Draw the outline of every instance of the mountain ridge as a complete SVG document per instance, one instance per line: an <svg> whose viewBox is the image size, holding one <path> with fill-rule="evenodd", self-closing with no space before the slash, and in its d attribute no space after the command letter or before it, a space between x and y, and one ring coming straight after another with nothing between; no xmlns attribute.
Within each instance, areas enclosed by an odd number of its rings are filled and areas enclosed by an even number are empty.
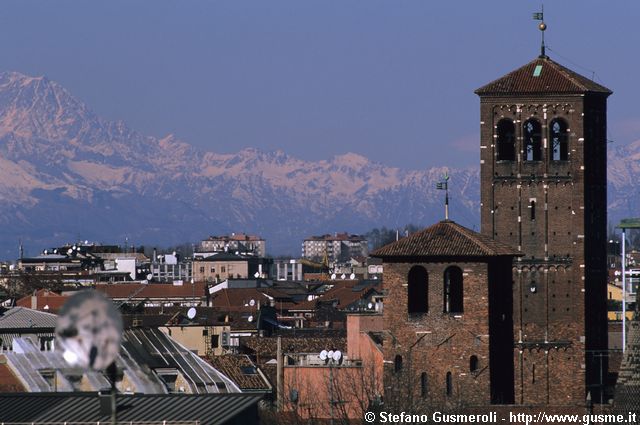
<svg viewBox="0 0 640 425"><path fill-rule="evenodd" d="M338 231L365 232L374 227L398 227L410 223L428 225L443 217L443 195L434 185L446 171L451 177L451 216L461 224L476 229L479 222L479 170L475 168L434 167L421 170L406 170L373 162L362 155L350 152L315 161L299 159L284 152L247 148L224 154L200 150L171 134L161 138L146 136L130 128L122 121L105 121L59 84L44 77L31 77L15 72L0 73L0 198L4 201L0 207L0 254L7 259L16 258L19 238L34 252L61 243L82 239L120 243L126 238L138 244L170 245L202 239L211 234L243 231L262 235L266 240L269 253L299 255L301 239L314 234ZM625 196L640 176L640 142L609 149L615 160L609 172L617 174L610 183L610 211L622 214L638 206L638 201Z"/></svg>

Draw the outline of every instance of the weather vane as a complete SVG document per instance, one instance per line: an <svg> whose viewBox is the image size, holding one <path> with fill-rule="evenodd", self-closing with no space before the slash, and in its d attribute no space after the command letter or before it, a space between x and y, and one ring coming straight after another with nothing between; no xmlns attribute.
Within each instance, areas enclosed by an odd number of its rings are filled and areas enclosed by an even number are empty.
<svg viewBox="0 0 640 425"><path fill-rule="evenodd" d="M542 11L533 13L533 19L539 21L540 21L538 27L541 32L542 41L541 42L541 53L540 57L542 58L546 58L545 48L544 33L547 27L547 26L544 21L544 7L542 4L541 9L541 10Z"/></svg>
<svg viewBox="0 0 640 425"><path fill-rule="evenodd" d="M436 183L436 189L441 190L445 190L445 220L449 220L449 216L448 209L449 205L448 190L448 183L449 177L447 173L445 173L443 177L441 182Z"/></svg>

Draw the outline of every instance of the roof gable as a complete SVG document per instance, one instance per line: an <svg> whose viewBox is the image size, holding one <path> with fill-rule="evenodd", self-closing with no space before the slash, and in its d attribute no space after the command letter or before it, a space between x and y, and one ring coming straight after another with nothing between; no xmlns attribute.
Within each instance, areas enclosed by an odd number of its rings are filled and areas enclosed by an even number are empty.
<svg viewBox="0 0 640 425"><path fill-rule="evenodd" d="M506 245L464 227L452 221L442 221L436 224L411 235L380 248L373 252L371 256L384 258L393 257L476 257L499 256L516 256L520 255L517 251Z"/></svg>
<svg viewBox="0 0 640 425"><path fill-rule="evenodd" d="M564 94L568 93L577 94L592 92L610 95L613 91L559 64L545 56L538 58L498 79L491 82L476 90L475 93L481 96L488 95L529 94L529 93Z"/></svg>

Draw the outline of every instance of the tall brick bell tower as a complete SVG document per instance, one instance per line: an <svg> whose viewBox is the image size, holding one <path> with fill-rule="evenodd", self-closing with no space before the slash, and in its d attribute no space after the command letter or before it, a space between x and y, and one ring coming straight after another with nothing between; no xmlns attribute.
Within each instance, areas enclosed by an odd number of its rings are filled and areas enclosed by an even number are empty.
<svg viewBox="0 0 640 425"><path fill-rule="evenodd" d="M587 395L599 401L601 365L606 376L607 365L597 350L607 350L606 308L606 103L610 90L558 64L545 55L543 46L542 54L531 62L476 90L481 103L481 233L517 249L523 255L513 260L513 303L515 404L584 405Z"/></svg>

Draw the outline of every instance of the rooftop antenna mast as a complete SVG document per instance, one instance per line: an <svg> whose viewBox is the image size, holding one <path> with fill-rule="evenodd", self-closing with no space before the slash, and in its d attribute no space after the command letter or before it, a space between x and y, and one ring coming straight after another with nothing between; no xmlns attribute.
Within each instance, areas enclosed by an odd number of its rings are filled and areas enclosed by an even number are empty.
<svg viewBox="0 0 640 425"><path fill-rule="evenodd" d="M445 190L445 220L448 221L449 219L449 207L448 186L449 175L446 172L442 178L442 181L437 183L436 185L436 189L441 190Z"/></svg>
<svg viewBox="0 0 640 425"><path fill-rule="evenodd" d="M546 53L544 35L544 33L547 28L547 26L544 21L544 5L541 6L541 11L533 13L533 19L539 21L540 21L538 27L541 32L541 51L540 58L547 58Z"/></svg>

